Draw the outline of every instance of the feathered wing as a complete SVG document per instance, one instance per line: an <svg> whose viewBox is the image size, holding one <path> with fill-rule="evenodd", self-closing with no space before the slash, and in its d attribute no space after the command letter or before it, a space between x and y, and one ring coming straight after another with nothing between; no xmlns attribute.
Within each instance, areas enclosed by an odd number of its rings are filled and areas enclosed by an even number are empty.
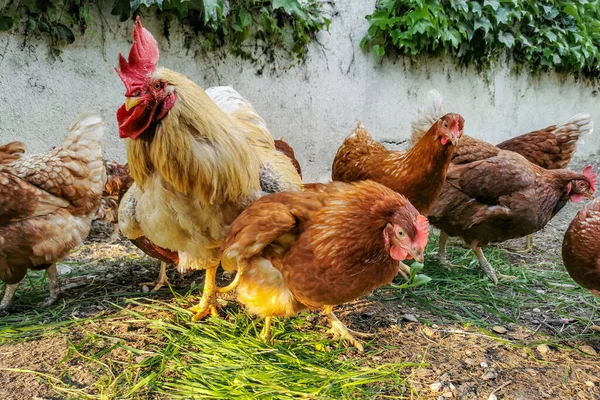
<svg viewBox="0 0 600 400"><path fill-rule="evenodd" d="M507 140L496 146L504 150L509 150L520 154L530 161L546 169L562 169L566 168L573 156L576 150L578 141L583 142L582 137L593 132L593 122L589 114L580 113L575 115L565 122L558 125L553 125L543 129L527 133Z"/></svg>
<svg viewBox="0 0 600 400"><path fill-rule="evenodd" d="M411 124L412 133L410 140L412 147L426 134L433 124L445 115L443 98L437 90L431 90L428 94L428 96L424 103L418 108L417 113Z"/></svg>

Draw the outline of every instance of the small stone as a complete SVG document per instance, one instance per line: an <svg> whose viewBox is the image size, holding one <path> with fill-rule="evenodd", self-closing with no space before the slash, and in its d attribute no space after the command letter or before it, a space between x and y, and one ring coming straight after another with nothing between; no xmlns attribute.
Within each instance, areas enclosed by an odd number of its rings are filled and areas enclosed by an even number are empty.
<svg viewBox="0 0 600 400"><path fill-rule="evenodd" d="M488 400L497 400L497 396L493 393L492 393L488 396Z"/></svg>
<svg viewBox="0 0 600 400"><path fill-rule="evenodd" d="M382 357L380 356L374 356L373 359L375 361L382 361Z"/></svg>
<svg viewBox="0 0 600 400"><path fill-rule="evenodd" d="M442 397L447 398L451 398L453 397L453 393L451 392L446 392L442 394Z"/></svg>
<svg viewBox="0 0 600 400"><path fill-rule="evenodd" d="M501 334L505 334L507 331L507 329L501 326L495 326L491 329L496 333Z"/></svg>
<svg viewBox="0 0 600 400"><path fill-rule="evenodd" d="M524 370L532 376L536 376L537 375L537 371L535 371L535 370L531 368L528 368Z"/></svg>
<svg viewBox="0 0 600 400"><path fill-rule="evenodd" d="M452 383L448 383L448 389L452 391L456 390L455 384L454 386Z"/></svg>
<svg viewBox="0 0 600 400"><path fill-rule="evenodd" d="M430 385L430 389L435 392L437 392L441 389L442 385L442 383L440 382L435 382Z"/></svg>
<svg viewBox="0 0 600 400"><path fill-rule="evenodd" d="M464 362L469 365L473 366L476 365L476 361L474 359L470 358L465 358Z"/></svg>
<svg viewBox="0 0 600 400"><path fill-rule="evenodd" d="M402 319L406 321L413 322L418 322L418 319L414 316L416 315L410 314L404 314L403 316L402 314Z"/></svg>
<svg viewBox="0 0 600 400"><path fill-rule="evenodd" d="M482 368L488 368L488 366L489 366L487 362L481 362L480 365Z"/></svg>
<svg viewBox="0 0 600 400"><path fill-rule="evenodd" d="M586 386L593 388L591 387L595 387L595 383L591 381L587 381L585 382Z"/></svg>
<svg viewBox="0 0 600 400"><path fill-rule="evenodd" d="M497 378L498 374L492 371L489 371L482 375L481 379L486 380L491 380Z"/></svg>
<svg viewBox="0 0 600 400"><path fill-rule="evenodd" d="M592 325L591 328L591 329L595 331L600 332L600 326L596 325Z"/></svg>
<svg viewBox="0 0 600 400"><path fill-rule="evenodd" d="M534 308L532 311L535 313L539 313L542 311L538 308Z"/></svg>
<svg viewBox="0 0 600 400"><path fill-rule="evenodd" d="M106 279L110 280L114 278L115 276L114 274L110 274L110 273L106 275Z"/></svg>
<svg viewBox="0 0 600 400"><path fill-rule="evenodd" d="M135 358L135 362L138 364L142 363L146 358L146 356L142 355L140 355Z"/></svg>
<svg viewBox="0 0 600 400"><path fill-rule="evenodd" d="M579 347L579 350L589 355L597 355L597 354L596 350L592 347L588 345L583 345Z"/></svg>
<svg viewBox="0 0 600 400"><path fill-rule="evenodd" d="M144 285L142 287L142 292L144 293L148 293L150 292L150 288L148 286Z"/></svg>
<svg viewBox="0 0 600 400"><path fill-rule="evenodd" d="M423 330L424 334L430 337L433 337L435 335L435 331L429 327L424 327Z"/></svg>
<svg viewBox="0 0 600 400"><path fill-rule="evenodd" d="M541 294L545 294L545 291L543 290L536 290L536 293Z"/></svg>
<svg viewBox="0 0 600 400"><path fill-rule="evenodd" d="M466 350L465 353L465 354L469 356L473 354L474 353L470 350Z"/></svg>
<svg viewBox="0 0 600 400"><path fill-rule="evenodd" d="M537 348L538 352L542 353L540 354L545 354L549 352L550 350L549 346L545 344L540 344Z"/></svg>

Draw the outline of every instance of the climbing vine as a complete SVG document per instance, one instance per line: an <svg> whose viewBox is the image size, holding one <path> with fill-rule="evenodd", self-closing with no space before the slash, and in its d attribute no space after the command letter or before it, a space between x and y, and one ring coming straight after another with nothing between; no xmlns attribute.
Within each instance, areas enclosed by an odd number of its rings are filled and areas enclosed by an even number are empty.
<svg viewBox="0 0 600 400"><path fill-rule="evenodd" d="M186 42L189 46L195 41L201 40L200 44L208 49L226 49L239 56L256 61L272 61L273 57L284 55L294 60L302 60L306 54L307 46L318 32L329 27L329 19L322 0L132 0L112 0L111 14L118 16L121 21L126 21L139 12L153 12L165 21L164 35L169 35L168 25L174 20L179 21L186 33ZM0 31L21 30L26 36L37 35L48 40L54 56L60 54L61 48L76 41L76 32L82 34L91 26L100 25L96 19L103 18L104 4L101 0L7 0L3 7L0 0Z"/></svg>
<svg viewBox="0 0 600 400"><path fill-rule="evenodd" d="M549 70L596 78L600 76L600 5L598 0L588 1L478 0L380 0L372 14L367 17L371 25L361 43L361 47L370 49L376 54L381 56L393 52L414 56L422 54L449 54L456 57L463 64L474 64L481 68L486 68L494 63L505 53L514 61L518 68L526 67L534 71Z"/></svg>

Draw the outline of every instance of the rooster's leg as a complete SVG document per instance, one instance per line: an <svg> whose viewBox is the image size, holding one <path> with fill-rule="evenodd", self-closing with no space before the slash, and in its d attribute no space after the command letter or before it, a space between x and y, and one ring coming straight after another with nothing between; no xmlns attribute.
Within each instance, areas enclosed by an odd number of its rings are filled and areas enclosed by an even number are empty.
<svg viewBox="0 0 600 400"><path fill-rule="evenodd" d="M260 339L268 343L270 341L272 317L271 316L267 316L264 320L264 325L262 330L259 336Z"/></svg>
<svg viewBox="0 0 600 400"><path fill-rule="evenodd" d="M435 257L441 266L448 270L451 270L453 266L447 259L446 254L446 246L449 236L444 232L440 230L439 247L438 252Z"/></svg>
<svg viewBox="0 0 600 400"><path fill-rule="evenodd" d="M47 275L49 282L49 292L50 294L47 300L43 304L42 302L42 307L47 307L55 303L59 296L60 290L58 280L56 264L52 264L47 270Z"/></svg>
<svg viewBox="0 0 600 400"><path fill-rule="evenodd" d="M204 318L209 314L218 318L218 304L216 294L217 290L216 281L216 274L218 266L214 267L208 268L206 270L204 287L202 297L199 304L188 309L195 314L192 318L192 321L197 321Z"/></svg>
<svg viewBox="0 0 600 400"><path fill-rule="evenodd" d="M161 261L161 265L159 275L156 281L152 282L146 282L140 283L140 286L150 286L154 285L154 287L151 291L155 292L159 290L164 286L169 284L168 277L166 273L166 271L167 263Z"/></svg>
<svg viewBox="0 0 600 400"><path fill-rule="evenodd" d="M1 302L0 303L0 312L3 312L9 309L11 305L12 299L17 289L20 284L20 282L16 283L7 285L5 291L4 295Z"/></svg>
<svg viewBox="0 0 600 400"><path fill-rule="evenodd" d="M362 337L371 337L375 335L371 334L353 331L347 328L336 316L333 312L333 306L325 306L323 310L323 314L328 318L331 324L331 329L327 332L333 334L334 339L343 339L348 341L352 345L357 348L361 352L365 351L364 350L362 343L355 338L355 336Z"/></svg>

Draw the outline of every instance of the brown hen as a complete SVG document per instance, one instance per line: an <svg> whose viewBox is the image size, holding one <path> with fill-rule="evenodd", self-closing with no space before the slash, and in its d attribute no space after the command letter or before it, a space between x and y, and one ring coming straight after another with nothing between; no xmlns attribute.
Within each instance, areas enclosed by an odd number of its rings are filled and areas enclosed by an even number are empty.
<svg viewBox="0 0 600 400"><path fill-rule="evenodd" d="M22 143L16 142L0 147L0 279L8 284L0 306L0 311L9 308L13 295L28 269L47 270L49 280L50 296L44 305L50 305L58 298L59 292L56 263L64 258L74 248L80 245L89 233L91 222L98 208L106 177L102 159L102 150L99 140L104 132L104 123L98 114L82 114L76 119L63 143L45 154L28 156L19 156L26 149Z"/></svg>
<svg viewBox="0 0 600 400"><path fill-rule="evenodd" d="M130 176L128 164L122 165L116 162L110 162L105 160L104 164L107 174L107 181L104 189L102 195L100 206L95 216L95 220L100 220L113 225L113 232L108 242L112 242L117 240L119 235L118 214L118 207L121 199L133 182L133 178Z"/></svg>
<svg viewBox="0 0 600 400"><path fill-rule="evenodd" d="M362 345L332 312L333 306L356 299L389 282L397 275L402 260L413 257L421 262L428 235L427 221L410 203L405 197L371 180L350 184L339 182L306 185L303 192L274 194L261 198L245 210L233 223L229 235L223 245L224 252L223 267L232 271L239 264L238 274L229 289L238 285L238 299L253 314L266 318L261 337L268 338L272 316L288 317L303 309L322 309L331 322L333 334L349 341L362 351Z"/></svg>
<svg viewBox="0 0 600 400"><path fill-rule="evenodd" d="M302 176L301 168L298 161L295 157L295 153L293 149L284 139L285 138L282 138L274 140L275 148L289 158L301 178Z"/></svg>
<svg viewBox="0 0 600 400"><path fill-rule="evenodd" d="M569 274L573 280L583 287L589 290L595 295L600 297L600 198L596 198L580 210L574 218L565 234L562 246L562 258L565 266Z"/></svg>
<svg viewBox="0 0 600 400"><path fill-rule="evenodd" d="M430 127L425 135L408 151L391 151L372 139L360 122L351 135L347 137L337 152L332 167L332 179L336 181L351 182L368 179L379 183L407 197L420 213L427 215L439 193L446 176L447 169L456 146L462 134L464 119L458 114L447 114L438 120Z"/></svg>

